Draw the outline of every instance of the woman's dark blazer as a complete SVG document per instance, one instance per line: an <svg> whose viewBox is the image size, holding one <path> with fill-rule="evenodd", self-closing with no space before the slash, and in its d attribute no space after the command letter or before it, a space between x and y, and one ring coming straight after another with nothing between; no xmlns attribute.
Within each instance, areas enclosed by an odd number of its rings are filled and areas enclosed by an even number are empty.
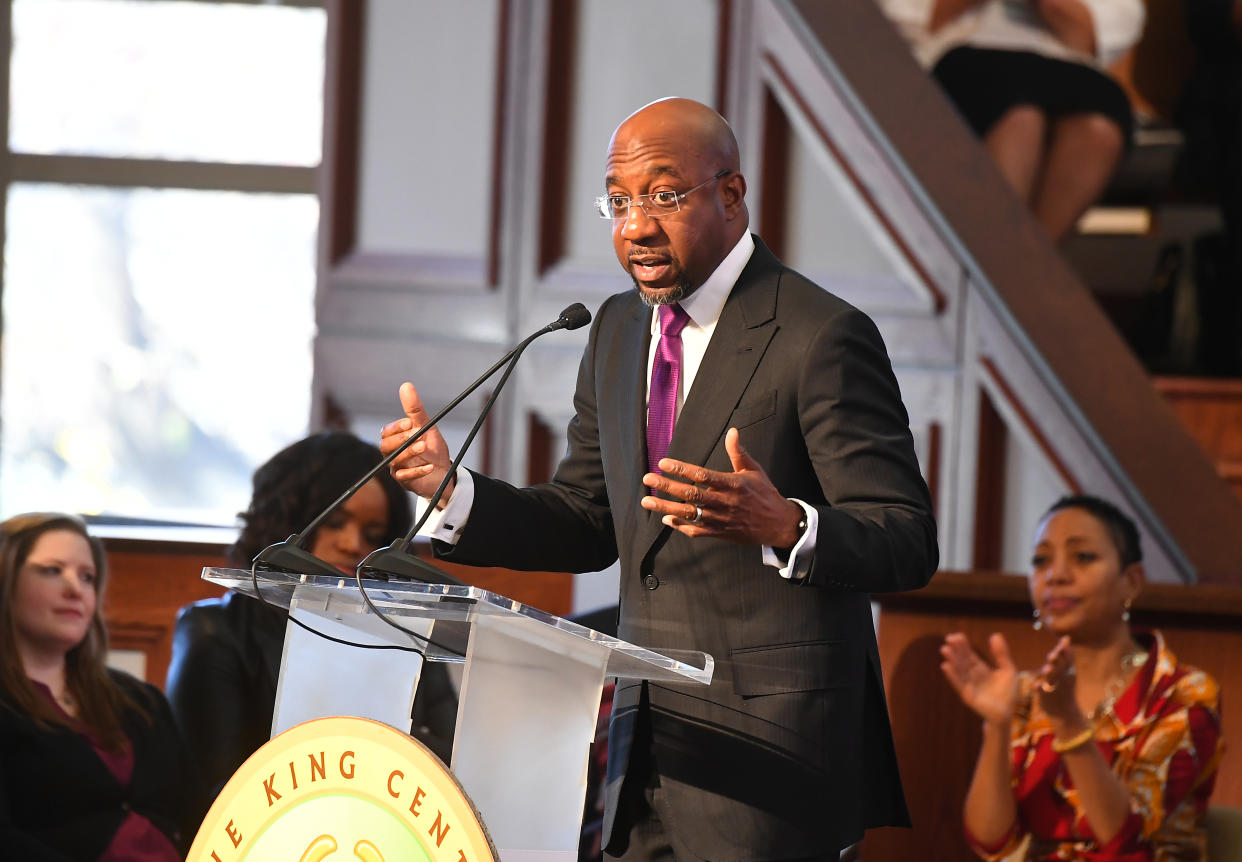
<svg viewBox="0 0 1242 862"><path fill-rule="evenodd" d="M94 862L107 848L117 830L131 809L148 819L184 853L192 841L204 811L197 773L189 762L165 698L157 688L120 671L110 671L113 680L147 708L151 723L132 711L124 716L123 727L134 748L134 766L129 788L122 788L86 738L67 729L41 726L0 696L0 856L24 862Z"/></svg>

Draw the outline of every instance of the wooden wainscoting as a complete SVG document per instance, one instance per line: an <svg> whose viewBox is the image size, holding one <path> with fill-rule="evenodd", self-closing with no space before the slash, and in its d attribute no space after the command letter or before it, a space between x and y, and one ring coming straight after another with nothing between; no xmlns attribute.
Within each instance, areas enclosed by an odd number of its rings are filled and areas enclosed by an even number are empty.
<svg viewBox="0 0 1242 862"><path fill-rule="evenodd" d="M178 609L200 599L222 595L223 589L200 578L204 566L228 567L226 555L227 545L127 539L106 539L105 544L108 556L110 577L104 610L112 649L140 652L144 657L145 679L163 688L171 653L173 627ZM565 573L521 572L500 568L477 568L435 561L435 565L464 581L559 616L567 616L571 612L573 576ZM430 555L430 548L423 542L417 546L420 555Z"/></svg>
<svg viewBox="0 0 1242 862"><path fill-rule="evenodd" d="M105 602L105 613L112 650L135 650L145 656L146 680L163 688L171 653L173 625L179 608L198 599L222 595L223 589L201 579L202 568L227 565L224 545L127 539L105 539L110 575Z"/></svg>
<svg viewBox="0 0 1242 862"><path fill-rule="evenodd" d="M962 836L962 807L981 737L981 721L962 705L940 673L939 647L946 632L962 631L980 648L991 632L1003 633L1020 668L1037 668L1053 642L1048 633L1033 631L1025 577L986 573L938 573L923 591L874 597L880 606L878 636L898 757L914 829L875 829L866 838L862 857L871 862L917 859L927 862L956 862L973 858ZM1210 672L1223 690L1222 730L1227 752L1219 771L1213 803L1242 806L1242 714L1229 708L1233 694L1242 690L1242 588L1149 584L1132 610L1135 626L1160 628L1178 659Z"/></svg>
<svg viewBox="0 0 1242 862"><path fill-rule="evenodd" d="M1176 377L1157 377L1153 381L1157 391L1161 393L1192 436L1217 467L1217 471L1230 485L1238 497L1242 500L1242 380Z"/></svg>

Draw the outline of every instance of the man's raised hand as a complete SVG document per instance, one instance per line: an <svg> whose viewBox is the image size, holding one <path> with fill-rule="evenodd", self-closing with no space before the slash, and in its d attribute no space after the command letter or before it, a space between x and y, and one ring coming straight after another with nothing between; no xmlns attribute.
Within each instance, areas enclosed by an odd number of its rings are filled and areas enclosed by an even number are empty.
<svg viewBox="0 0 1242 862"><path fill-rule="evenodd" d="M742 447L737 429L731 427L726 433L725 446L733 468L732 472L721 472L667 458L661 459L659 464L662 474L647 473L643 478L644 486L675 498L671 500L651 495L643 497L641 503L644 508L663 514L663 523L690 537L710 536L741 544L764 545L775 548L791 548L799 538L798 525L803 516L802 508L782 496L761 467Z"/></svg>
<svg viewBox="0 0 1242 862"><path fill-rule="evenodd" d="M445 442L438 429L433 427L392 461L389 467L391 474L403 487L426 499L432 496L447 472L452 460ZM400 402L406 417L389 423L381 429L380 449L386 456L396 449L428 422L429 416L413 384L405 381L399 389ZM440 502L444 505L454 490L451 482Z"/></svg>

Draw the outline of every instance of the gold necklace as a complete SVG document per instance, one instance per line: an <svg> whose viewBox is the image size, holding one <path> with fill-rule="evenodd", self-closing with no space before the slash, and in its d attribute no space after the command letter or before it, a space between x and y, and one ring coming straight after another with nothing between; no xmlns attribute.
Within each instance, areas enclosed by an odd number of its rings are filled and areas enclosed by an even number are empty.
<svg viewBox="0 0 1242 862"><path fill-rule="evenodd" d="M1125 653L1120 660L1121 674L1113 678L1106 689L1105 696L1087 716L1088 720L1093 724L1104 715L1112 710L1116 700L1124 690L1127 679L1133 670L1144 665L1149 657L1149 652L1142 650Z"/></svg>

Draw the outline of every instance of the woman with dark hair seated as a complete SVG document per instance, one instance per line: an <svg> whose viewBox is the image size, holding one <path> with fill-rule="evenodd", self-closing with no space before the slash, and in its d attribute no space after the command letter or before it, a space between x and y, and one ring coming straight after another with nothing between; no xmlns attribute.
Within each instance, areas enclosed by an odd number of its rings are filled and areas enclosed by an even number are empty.
<svg viewBox="0 0 1242 862"><path fill-rule="evenodd" d="M174 712L214 796L248 757L270 738L286 625L286 611L231 591L220 599L205 600L183 608L178 616L166 688ZM254 473L250 507L240 516L244 525L229 555L235 566L249 568L251 560L264 548L300 531L383 457L377 447L345 432L323 432L300 440L280 451ZM352 575L367 553L408 530L412 520L409 496L385 470L369 481L310 536L310 553ZM442 663L425 662L414 709L414 736L447 762L456 718L456 696Z"/></svg>
<svg viewBox="0 0 1242 862"><path fill-rule="evenodd" d="M983 662L960 633L949 635L941 649L944 673L965 704L984 719L983 742L964 809L966 834L977 853L985 859L1006 859L1029 840L1023 860L1204 860L1203 820L1221 752L1218 685L1208 674L1179 662L1159 632L1132 631L1128 612L1144 581L1138 532L1132 521L1109 502L1083 495L1059 499L1038 526L1029 585L1038 628L1046 629L1058 640L1037 672L1017 672L1003 636L993 633L989 642L996 666Z"/></svg>
<svg viewBox="0 0 1242 862"><path fill-rule="evenodd" d="M34 513L14 517L0 524L0 857L27 862L171 862L182 859L202 814L202 794L164 697L156 687L106 666L107 638L102 609L107 573L103 548L76 516L54 513Z"/></svg>

